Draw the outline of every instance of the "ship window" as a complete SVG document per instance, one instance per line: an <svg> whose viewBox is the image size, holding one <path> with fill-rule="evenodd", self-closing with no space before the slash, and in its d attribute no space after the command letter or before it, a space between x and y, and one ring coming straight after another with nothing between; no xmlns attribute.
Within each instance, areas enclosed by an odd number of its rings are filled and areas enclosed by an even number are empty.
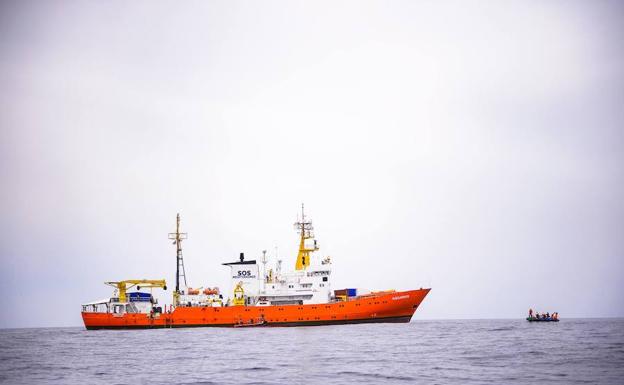
<svg viewBox="0 0 624 385"><path fill-rule="evenodd" d="M322 278L323 282L327 282L328 281L328 277L326 276L325 276Z"/></svg>

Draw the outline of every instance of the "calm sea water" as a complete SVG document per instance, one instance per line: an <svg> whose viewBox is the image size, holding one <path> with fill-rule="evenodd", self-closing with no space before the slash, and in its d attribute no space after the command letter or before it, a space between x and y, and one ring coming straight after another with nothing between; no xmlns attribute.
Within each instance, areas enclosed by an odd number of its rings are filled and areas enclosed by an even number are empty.
<svg viewBox="0 0 624 385"><path fill-rule="evenodd" d="M624 319L564 320L558 323L530 323L520 320L416 321L409 324L383 324L282 328L209 328L121 331L87 331L81 328L11 329L0 330L0 382L8 384L350 384L392 384L409 383L450 384L491 383L500 384L565 383L624 384Z"/></svg>

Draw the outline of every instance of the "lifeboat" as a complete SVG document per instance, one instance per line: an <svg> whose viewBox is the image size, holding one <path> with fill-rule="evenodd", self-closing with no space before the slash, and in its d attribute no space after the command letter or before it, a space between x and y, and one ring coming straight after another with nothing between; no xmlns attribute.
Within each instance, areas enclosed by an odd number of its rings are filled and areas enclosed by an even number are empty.
<svg viewBox="0 0 624 385"><path fill-rule="evenodd" d="M206 295L217 295L219 294L219 290L218 287L213 287L215 288L208 288L204 289L203 294Z"/></svg>

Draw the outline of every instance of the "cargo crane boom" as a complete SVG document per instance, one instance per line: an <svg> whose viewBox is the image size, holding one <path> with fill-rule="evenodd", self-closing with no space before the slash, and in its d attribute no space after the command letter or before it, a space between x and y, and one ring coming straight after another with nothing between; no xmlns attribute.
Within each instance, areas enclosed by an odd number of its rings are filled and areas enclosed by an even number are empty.
<svg viewBox="0 0 624 385"><path fill-rule="evenodd" d="M114 282L104 282L108 285L114 287L118 290L119 302L127 302L127 290L131 288L136 286L137 290L140 290L141 287L146 288L161 288L165 291L167 289L165 280L149 280L143 279L141 280L126 280Z"/></svg>

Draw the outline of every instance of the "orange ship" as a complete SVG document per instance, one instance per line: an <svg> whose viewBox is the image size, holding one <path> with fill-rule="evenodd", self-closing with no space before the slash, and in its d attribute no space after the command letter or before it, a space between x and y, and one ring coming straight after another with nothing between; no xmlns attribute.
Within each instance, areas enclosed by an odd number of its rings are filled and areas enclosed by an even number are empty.
<svg viewBox="0 0 624 385"><path fill-rule="evenodd" d="M281 272L281 261L277 260L273 268L267 269L267 255L263 252L262 267L254 260L245 260L243 252L238 261L222 264L231 268L233 298L225 300L218 288L194 289L187 286L181 247L182 240L186 239L186 234L180 232L180 216L177 216L176 232L168 235L176 246L176 285L173 295L173 305L160 307L150 292L140 292L141 289L161 288L166 290L166 282L162 280L129 280L106 283L116 288L112 298L82 304L82 318L87 329L123 329L146 328L201 327L217 326L225 327L294 326L365 323L409 322L418 307L430 290L421 288L417 290L370 292L359 289L330 290L331 262L330 257L316 258L314 253L320 249L314 237L312 223L305 217L302 206L301 219L295 223L300 235L299 251L294 272ZM183 280L185 288L181 290L180 285ZM134 288L136 292L127 292Z"/></svg>

